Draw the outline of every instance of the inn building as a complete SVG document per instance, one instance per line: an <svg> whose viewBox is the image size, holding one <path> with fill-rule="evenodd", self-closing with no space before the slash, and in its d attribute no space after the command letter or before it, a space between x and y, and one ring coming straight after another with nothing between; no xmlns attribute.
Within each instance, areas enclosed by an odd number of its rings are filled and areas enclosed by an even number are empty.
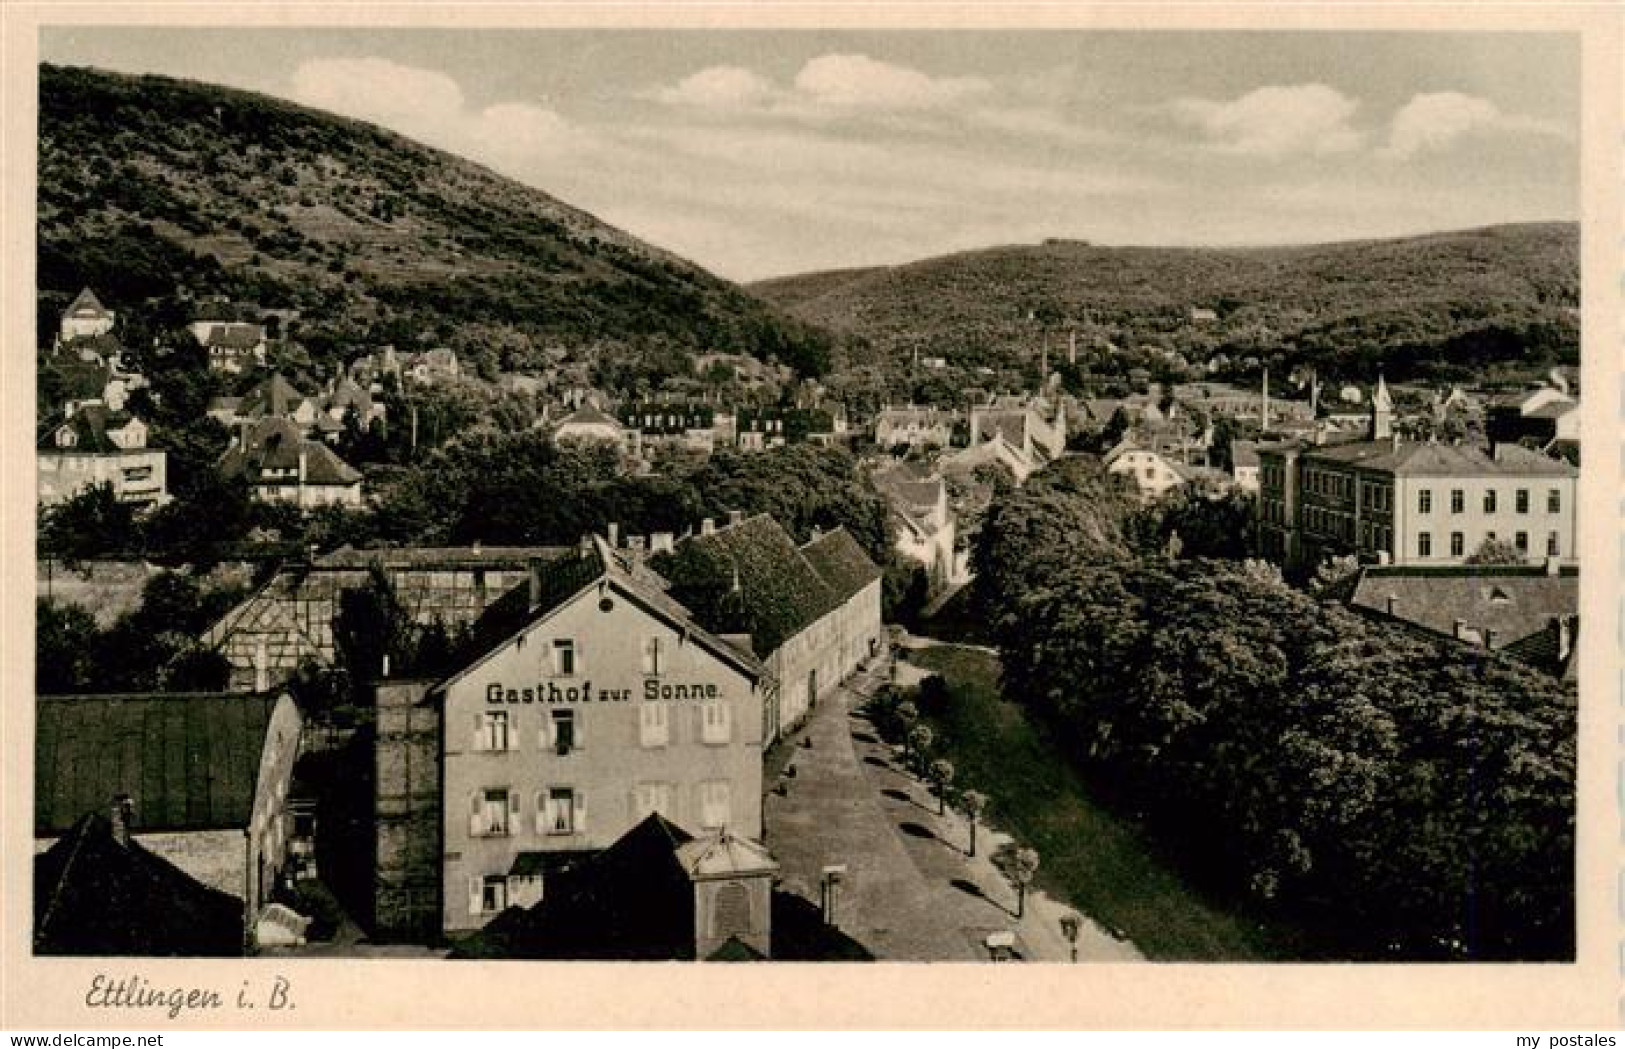
<svg viewBox="0 0 1625 1049"><path fill-rule="evenodd" d="M1367 439L1320 445L1295 440L1258 448L1260 488L1257 519L1262 553L1290 568L1311 567L1332 556L1354 554L1370 562L1404 565L1460 565L1490 540L1508 544L1531 562L1575 563L1577 556L1577 470L1569 463L1514 444L1498 443L1487 451L1473 446L1401 442L1392 427L1392 406L1385 384L1380 381L1372 402Z"/></svg>
<svg viewBox="0 0 1625 1049"><path fill-rule="evenodd" d="M384 680L377 687L375 922L387 935L429 939L470 934L510 907L531 908L581 878L586 865L654 814L700 842L688 851L711 852L725 839L760 852L764 749L879 647L879 572L843 529L821 534L800 548L765 514L721 529L707 525L662 558L594 536L569 555L532 562L527 580L486 610L456 671L439 680Z"/></svg>
<svg viewBox="0 0 1625 1049"><path fill-rule="evenodd" d="M723 638L705 630L637 563L596 539L588 552L536 566L517 625L457 672L438 682L385 682L379 688L377 914L380 925L405 932L456 934L477 929L510 906L528 907L542 900L550 879L610 846L653 812L692 832L760 839L764 693L773 684L743 638Z"/></svg>

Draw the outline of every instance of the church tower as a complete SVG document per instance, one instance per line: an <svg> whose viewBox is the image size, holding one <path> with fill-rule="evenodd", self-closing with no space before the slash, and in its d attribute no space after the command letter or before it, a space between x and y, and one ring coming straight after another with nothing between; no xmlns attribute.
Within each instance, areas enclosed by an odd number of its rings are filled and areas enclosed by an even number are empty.
<svg viewBox="0 0 1625 1049"><path fill-rule="evenodd" d="M1379 380L1371 401L1371 417L1369 439L1373 441L1390 440L1393 436L1392 424L1393 406L1384 378L1379 373Z"/></svg>

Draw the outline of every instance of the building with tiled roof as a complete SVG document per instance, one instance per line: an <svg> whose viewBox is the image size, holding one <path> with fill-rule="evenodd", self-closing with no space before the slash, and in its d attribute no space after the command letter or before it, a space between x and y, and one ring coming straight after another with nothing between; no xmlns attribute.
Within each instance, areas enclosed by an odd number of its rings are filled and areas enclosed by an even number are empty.
<svg viewBox="0 0 1625 1049"><path fill-rule="evenodd" d="M692 610L698 620L716 633L749 635L753 649L780 685L766 717L772 739L801 723L816 702L880 650L881 629L878 584L864 589L856 602L846 595L838 580L827 579L772 516L761 514L697 534L678 544L674 553L655 560L654 565L670 582L672 596Z"/></svg>
<svg viewBox="0 0 1625 1049"><path fill-rule="evenodd" d="M75 298L61 315L59 330L60 340L65 341L98 336L111 332L116 322L116 312L106 308L90 288L86 286Z"/></svg>
<svg viewBox="0 0 1625 1049"><path fill-rule="evenodd" d="M571 553L568 547L499 547L476 545L463 547L415 547L356 550L347 546L307 563L285 566L260 588L221 617L199 640L205 647L223 654L230 666L229 688L236 690L263 690L287 682L306 661L323 669L336 665L334 630L344 592L366 588L381 575L410 621L422 625L438 622L454 634L471 626L508 593L527 590L532 563L555 561Z"/></svg>
<svg viewBox="0 0 1625 1049"><path fill-rule="evenodd" d="M68 414L45 421L36 443L36 466L39 503L49 506L64 502L86 489L105 484L111 487L116 498L146 509L168 501L165 451L147 446L148 426L130 412L112 410L98 401L72 407Z"/></svg>
<svg viewBox="0 0 1625 1049"><path fill-rule="evenodd" d="M287 856L285 807L303 724L290 694L199 693L37 696L34 763L34 834L38 853L75 829L86 814L114 814L136 841L206 886L237 898L241 907L239 927L245 934L272 893Z"/></svg>
<svg viewBox="0 0 1625 1049"><path fill-rule="evenodd" d="M116 813L113 818L88 812L53 844L34 858L34 902L33 953L46 956L221 957L239 955L244 951L243 900L202 883L127 833Z"/></svg>
<svg viewBox="0 0 1625 1049"><path fill-rule="evenodd" d="M907 448L946 448L951 444L954 427L962 417L957 413L943 409L907 407L882 409L876 416L874 426L874 438L876 445L882 449Z"/></svg>
<svg viewBox="0 0 1625 1049"><path fill-rule="evenodd" d="M1385 385L1379 380L1365 439L1322 444L1294 441L1260 446L1259 536L1263 554L1292 568L1312 566L1329 557L1352 553L1374 562L1426 565L1461 564L1491 540L1507 543L1533 563L1549 558L1571 564L1577 556L1576 507L1578 471L1569 463L1514 444L1500 443L1487 450L1467 445L1402 442L1392 428L1392 409Z"/></svg>
<svg viewBox="0 0 1625 1049"><path fill-rule="evenodd" d="M209 368L213 371L234 374L265 363L268 346L266 331L262 324L235 320L197 320L189 326L194 337L207 354Z"/></svg>
<svg viewBox="0 0 1625 1049"><path fill-rule="evenodd" d="M1486 437L1492 442L1503 443L1528 442L1543 448L1555 441L1576 441L1580 439L1581 416L1579 399L1553 387L1543 387L1494 400L1487 410L1485 424Z"/></svg>
<svg viewBox="0 0 1625 1049"><path fill-rule="evenodd" d="M1360 571L1347 600L1350 607L1375 617L1401 622L1430 633L1512 656L1562 678L1572 676L1576 668L1576 641L1579 604L1579 568L1552 566L1367 566Z"/></svg>
<svg viewBox="0 0 1625 1049"><path fill-rule="evenodd" d="M963 581L966 571L965 559L956 551L958 523L949 506L946 479L914 463L905 461L875 474L876 489L887 499L896 550L925 569L935 589ZM965 459L986 457L995 447L1006 447L1001 439L996 438L971 448L942 456L949 469L962 468L967 476L974 473L975 465L966 466Z"/></svg>
<svg viewBox="0 0 1625 1049"><path fill-rule="evenodd" d="M1260 489L1259 475L1260 461L1258 453L1258 442L1250 440L1231 440L1230 447L1231 474L1236 488L1256 494Z"/></svg>
<svg viewBox="0 0 1625 1049"><path fill-rule="evenodd" d="M362 475L324 444L304 437L298 424L284 416L267 416L243 430L222 458L219 468L224 478L244 478L255 498L267 501L292 503L302 508L330 505L360 506L362 502Z"/></svg>
<svg viewBox="0 0 1625 1049"><path fill-rule="evenodd" d="M378 912L385 927L429 935L476 930L513 905L525 906L565 889L557 878L592 854L604 852L653 813L697 837L724 832L760 839L762 756L768 741L765 693L777 685L745 640L720 636L604 539L593 539L583 551L538 566L458 660L458 670L437 681L388 680L378 686Z"/></svg>

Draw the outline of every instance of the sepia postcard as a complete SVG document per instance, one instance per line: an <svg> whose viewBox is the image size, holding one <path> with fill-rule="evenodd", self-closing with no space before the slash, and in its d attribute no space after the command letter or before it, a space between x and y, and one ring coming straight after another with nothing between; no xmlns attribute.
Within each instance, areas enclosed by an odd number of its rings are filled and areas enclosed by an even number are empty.
<svg viewBox="0 0 1625 1049"><path fill-rule="evenodd" d="M1620 1024L1620 491L1625 11L1606 5L27 4L2 10L5 444L4 895L0 1025L23 1029L852 1028L1611 1028Z"/></svg>

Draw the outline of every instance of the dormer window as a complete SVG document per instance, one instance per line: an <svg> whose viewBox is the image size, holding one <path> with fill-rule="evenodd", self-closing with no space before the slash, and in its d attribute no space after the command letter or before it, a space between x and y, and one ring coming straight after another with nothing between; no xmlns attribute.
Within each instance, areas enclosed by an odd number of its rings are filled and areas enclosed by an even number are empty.
<svg viewBox="0 0 1625 1049"><path fill-rule="evenodd" d="M64 428L58 431L57 437L57 441L60 447L72 447L76 442L76 437L72 430L67 428Z"/></svg>

